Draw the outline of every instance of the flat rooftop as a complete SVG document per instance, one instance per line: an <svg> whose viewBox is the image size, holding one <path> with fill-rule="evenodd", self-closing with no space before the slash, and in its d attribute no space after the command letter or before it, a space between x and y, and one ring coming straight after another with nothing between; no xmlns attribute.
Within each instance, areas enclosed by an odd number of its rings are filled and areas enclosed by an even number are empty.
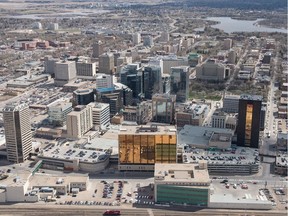
<svg viewBox="0 0 288 216"><path fill-rule="evenodd" d="M260 160L258 151L259 150L245 147L234 147L236 148L226 149L225 151L213 148L209 150L200 149L192 148L186 148L184 154L183 152L184 157L188 161L184 163L198 163L202 160L206 160L208 164L215 165L219 164L220 165L226 164L229 165L241 165L256 164L260 164L259 160Z"/></svg>
<svg viewBox="0 0 288 216"><path fill-rule="evenodd" d="M215 128L209 127L204 127L188 125L185 125L178 133L177 140L178 138L178 144L183 145L187 144L190 145L195 145L200 146L203 148L208 148L209 144L209 141L213 133L225 134L229 134L233 135L234 132L230 129Z"/></svg>
<svg viewBox="0 0 288 216"><path fill-rule="evenodd" d="M159 178L156 177L160 177L161 180L158 181L165 182L178 182L176 183L183 182L187 182L187 183L191 182L191 183L195 182L210 183L209 175L207 169L200 169L198 168L198 164L157 164L159 163L155 164L155 170L154 172L155 180Z"/></svg>
<svg viewBox="0 0 288 216"><path fill-rule="evenodd" d="M276 158L276 165L279 166L288 167L288 154L278 154Z"/></svg>
<svg viewBox="0 0 288 216"><path fill-rule="evenodd" d="M263 99L263 97L259 95L252 95L246 94L242 94L240 97L241 100L247 100L262 101Z"/></svg>
<svg viewBox="0 0 288 216"><path fill-rule="evenodd" d="M120 134L124 134L143 135L154 135L158 134L171 135L176 135L177 131L175 126L166 125L168 126L151 125L135 126L128 125L126 126L122 126L120 129L119 135Z"/></svg>

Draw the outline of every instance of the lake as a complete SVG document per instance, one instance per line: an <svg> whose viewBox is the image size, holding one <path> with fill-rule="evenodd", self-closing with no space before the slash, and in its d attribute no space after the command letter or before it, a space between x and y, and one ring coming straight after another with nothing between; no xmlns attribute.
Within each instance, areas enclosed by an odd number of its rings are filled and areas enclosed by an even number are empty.
<svg viewBox="0 0 288 216"><path fill-rule="evenodd" d="M238 32L280 32L288 34L286 29L273 28L262 26L257 25L257 21L258 22L264 19L258 19L253 21L232 19L231 17L209 17L204 20L209 20L219 22L221 22L215 25L211 25L211 27L220 29L227 33ZM204 29L205 28L197 28L193 30L200 31Z"/></svg>

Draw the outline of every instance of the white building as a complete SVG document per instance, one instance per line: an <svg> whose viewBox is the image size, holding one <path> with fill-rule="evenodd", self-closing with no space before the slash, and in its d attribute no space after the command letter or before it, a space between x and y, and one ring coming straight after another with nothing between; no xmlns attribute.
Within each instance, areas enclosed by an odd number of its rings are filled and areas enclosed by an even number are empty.
<svg viewBox="0 0 288 216"><path fill-rule="evenodd" d="M48 118L49 122L55 126L64 126L66 123L67 118L67 114L71 112L72 110L72 103L64 101L57 101L48 106L48 113L49 117Z"/></svg>
<svg viewBox="0 0 288 216"><path fill-rule="evenodd" d="M77 62L76 65L76 73L79 78L84 77L92 77L96 75L96 62L91 63L81 62Z"/></svg>
<svg viewBox="0 0 288 216"><path fill-rule="evenodd" d="M96 76L96 88L112 88L113 86L113 76L106 74L101 73L97 73Z"/></svg>
<svg viewBox="0 0 288 216"><path fill-rule="evenodd" d="M93 125L92 118L92 108L89 106L79 105L74 108L74 111L70 112L67 116L67 136L73 138L80 138L87 132L91 129Z"/></svg>
<svg viewBox="0 0 288 216"><path fill-rule="evenodd" d="M61 61L55 63L55 85L60 86L67 84L67 83L76 79L76 65L74 61Z"/></svg>
<svg viewBox="0 0 288 216"><path fill-rule="evenodd" d="M232 39L228 38L224 40L224 49L227 50L231 49L232 47Z"/></svg>
<svg viewBox="0 0 288 216"><path fill-rule="evenodd" d="M110 124L110 105L105 103L89 103L91 104L87 104L92 107L92 117L93 125L102 126L106 127L107 126Z"/></svg>
<svg viewBox="0 0 288 216"><path fill-rule="evenodd" d="M140 43L141 41L141 37L140 33L134 33L132 36L133 44L136 45Z"/></svg>
<svg viewBox="0 0 288 216"><path fill-rule="evenodd" d="M7 104L3 110L3 116L5 133L7 152L7 157L8 161L15 163L21 163L28 159L29 155L32 150L32 139L30 117L29 106L26 104Z"/></svg>

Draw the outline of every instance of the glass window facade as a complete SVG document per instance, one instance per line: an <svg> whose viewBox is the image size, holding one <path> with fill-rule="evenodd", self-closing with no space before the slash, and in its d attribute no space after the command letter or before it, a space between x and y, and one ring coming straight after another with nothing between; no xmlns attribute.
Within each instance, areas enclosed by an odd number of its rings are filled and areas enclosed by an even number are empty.
<svg viewBox="0 0 288 216"><path fill-rule="evenodd" d="M176 163L176 135L156 135L119 135L119 164L145 164L166 163Z"/></svg>

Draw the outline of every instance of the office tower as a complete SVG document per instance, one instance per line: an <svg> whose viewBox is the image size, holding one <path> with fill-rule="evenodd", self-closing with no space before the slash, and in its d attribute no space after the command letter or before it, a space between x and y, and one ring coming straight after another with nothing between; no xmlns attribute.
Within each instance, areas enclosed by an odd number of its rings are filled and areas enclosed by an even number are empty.
<svg viewBox="0 0 288 216"><path fill-rule="evenodd" d="M262 96L252 95L244 95L244 94L240 96L239 105L238 125L237 130L237 145L240 146L256 148L260 147L259 146L259 137L261 108L262 104Z"/></svg>
<svg viewBox="0 0 288 216"><path fill-rule="evenodd" d="M212 122L212 127L215 128L226 128L226 124L228 117L227 113L224 112L218 109L219 110L215 110L211 118Z"/></svg>
<svg viewBox="0 0 288 216"><path fill-rule="evenodd" d="M140 43L141 41L141 37L140 33L134 33L132 36L133 44L136 45Z"/></svg>
<svg viewBox="0 0 288 216"><path fill-rule="evenodd" d="M188 58L188 63L190 67L195 67L202 62L202 56L196 53L189 53Z"/></svg>
<svg viewBox="0 0 288 216"><path fill-rule="evenodd" d="M48 106L48 118L49 122L55 126L64 126L66 123L67 118L67 114L71 112L72 110L72 103L64 101L57 101Z"/></svg>
<svg viewBox="0 0 288 216"><path fill-rule="evenodd" d="M224 49L227 50L231 49L232 47L232 39L228 38L224 40Z"/></svg>
<svg viewBox="0 0 288 216"><path fill-rule="evenodd" d="M76 78L76 65L75 61L62 61L60 62L56 62L55 65L55 79L54 81L56 86L62 86L66 84L71 81L75 80Z"/></svg>
<svg viewBox="0 0 288 216"><path fill-rule="evenodd" d="M103 73L105 74L112 75L114 72L114 55L111 53L105 53L101 55L100 54L99 61L99 73Z"/></svg>
<svg viewBox="0 0 288 216"><path fill-rule="evenodd" d="M7 161L15 163L21 163L25 161L29 156L32 150L32 140L30 120L29 106L26 104L7 104L3 110L3 117L5 133L6 144L7 150Z"/></svg>
<svg viewBox="0 0 288 216"><path fill-rule="evenodd" d="M167 56L163 56L162 58L163 64L163 73L166 74L170 74L171 67L186 66L188 66L188 58L186 57L179 57L175 55L171 55Z"/></svg>
<svg viewBox="0 0 288 216"><path fill-rule="evenodd" d="M58 60L60 59L54 59L47 56L44 59L44 69L45 73L52 74L56 73L55 72L56 62L60 61Z"/></svg>
<svg viewBox="0 0 288 216"><path fill-rule="evenodd" d="M162 32L160 38L160 42L165 42L165 43L169 41L170 37L169 36L169 32Z"/></svg>
<svg viewBox="0 0 288 216"><path fill-rule="evenodd" d="M92 118L92 108L89 106L79 105L74 108L74 111L70 112L67 116L67 124L66 122L67 128L67 136L71 138L80 138L91 129L93 125Z"/></svg>
<svg viewBox="0 0 288 216"><path fill-rule="evenodd" d="M150 47L154 46L153 37L151 36L144 36L143 39L143 46L147 46Z"/></svg>
<svg viewBox="0 0 288 216"><path fill-rule="evenodd" d="M97 73L96 76L96 88L112 88L113 86L113 76L105 74Z"/></svg>
<svg viewBox="0 0 288 216"><path fill-rule="evenodd" d="M103 52L104 47L104 44L100 41L98 41L92 45L92 57L95 58L99 58L100 56L101 55L102 55L104 51Z"/></svg>
<svg viewBox="0 0 288 216"><path fill-rule="evenodd" d="M170 93L176 95L176 101L179 102L186 102L189 96L189 67L187 66L180 66L178 67L172 67L171 70L171 76L170 74L171 82L171 88Z"/></svg>
<svg viewBox="0 0 288 216"><path fill-rule="evenodd" d="M236 62L236 54L235 50L231 49L230 50L228 54L228 63L231 64L235 64Z"/></svg>
<svg viewBox="0 0 288 216"><path fill-rule="evenodd" d="M126 126L121 128L118 136L119 148L119 157L118 168L119 170L136 171L148 171L154 170L155 163L176 163L177 155L176 151L177 145L177 132L175 126L160 126L152 125L150 126Z"/></svg>
<svg viewBox="0 0 288 216"><path fill-rule="evenodd" d="M215 81L224 81L226 77L226 69L229 70L223 64L214 59L208 59L207 61L196 67L196 78L200 80Z"/></svg>
<svg viewBox="0 0 288 216"><path fill-rule="evenodd" d="M79 89L73 92L73 99L74 105L86 105L92 102L94 102L94 93L92 89Z"/></svg>
<svg viewBox="0 0 288 216"><path fill-rule="evenodd" d="M223 99L223 111L229 113L238 113L239 106L239 102L240 96L238 95L225 95Z"/></svg>
<svg viewBox="0 0 288 216"><path fill-rule="evenodd" d="M140 68L140 64L138 63L134 63L136 64L129 64L123 67L120 72L120 82L125 85L129 87L133 92L133 97L135 98L139 98L143 97L142 92L143 94L143 77L142 68Z"/></svg>
<svg viewBox="0 0 288 216"><path fill-rule="evenodd" d="M174 122L175 110L176 99L176 95L164 94L154 94L152 98L152 121L161 123L165 123L169 124Z"/></svg>
<svg viewBox="0 0 288 216"><path fill-rule="evenodd" d="M152 99L152 95L156 93L161 93L162 86L161 67L159 66L153 65L149 65L144 67L143 76L143 92L146 99Z"/></svg>
<svg viewBox="0 0 288 216"><path fill-rule="evenodd" d="M263 64L270 64L272 55L270 52L268 52L264 54L262 61Z"/></svg>
<svg viewBox="0 0 288 216"><path fill-rule="evenodd" d="M109 125L110 123L110 109L109 104L105 103L100 103L97 102L88 104L92 109L92 117L93 125L101 126L105 127Z"/></svg>
<svg viewBox="0 0 288 216"><path fill-rule="evenodd" d="M79 78L92 77L94 77L96 74L96 62L92 63L82 62L76 62L76 73Z"/></svg>

